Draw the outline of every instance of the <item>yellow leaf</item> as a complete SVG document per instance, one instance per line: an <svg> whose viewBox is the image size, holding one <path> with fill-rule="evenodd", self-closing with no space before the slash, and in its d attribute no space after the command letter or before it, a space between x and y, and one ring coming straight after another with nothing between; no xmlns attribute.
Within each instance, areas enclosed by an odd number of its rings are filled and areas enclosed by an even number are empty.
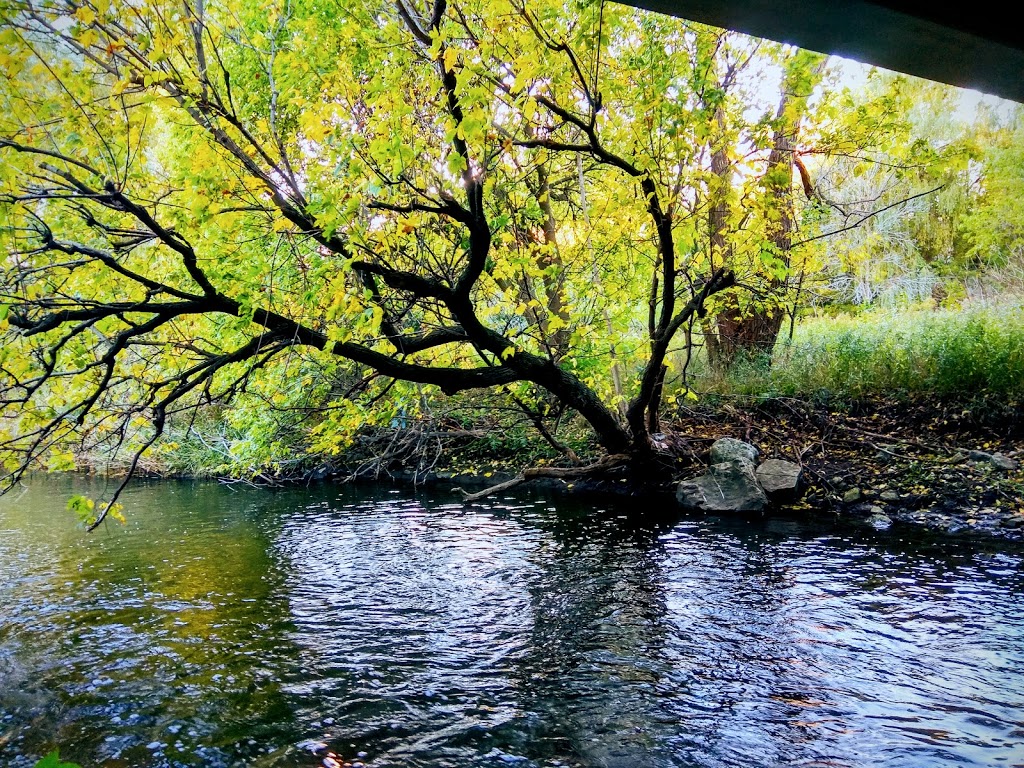
<svg viewBox="0 0 1024 768"><path fill-rule="evenodd" d="M524 117L527 121L531 121L537 110L537 103L532 99L527 99L523 107L523 113Z"/></svg>
<svg viewBox="0 0 1024 768"><path fill-rule="evenodd" d="M96 44L99 39L98 33L92 29L88 29L76 37L78 41L83 47L88 48Z"/></svg>
<svg viewBox="0 0 1024 768"><path fill-rule="evenodd" d="M76 18L83 24L88 25L92 24L96 18L96 12L89 5L84 5L79 7L75 14Z"/></svg>
<svg viewBox="0 0 1024 768"><path fill-rule="evenodd" d="M458 56L458 49L450 47L445 49L443 56L443 65L446 72L451 71L457 62Z"/></svg>
<svg viewBox="0 0 1024 768"><path fill-rule="evenodd" d="M122 511L123 507L120 503L116 503L108 510L107 515L123 525L126 524L126 519Z"/></svg>

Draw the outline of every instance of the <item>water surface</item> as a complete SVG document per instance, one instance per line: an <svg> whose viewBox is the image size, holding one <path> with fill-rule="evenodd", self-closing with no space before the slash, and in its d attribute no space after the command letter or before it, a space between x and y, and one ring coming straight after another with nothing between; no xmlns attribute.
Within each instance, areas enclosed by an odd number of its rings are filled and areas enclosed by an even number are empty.
<svg viewBox="0 0 1024 768"><path fill-rule="evenodd" d="M70 492L98 493L85 479L38 479L27 491L0 499L0 765L27 766L54 745L86 766L317 766L327 750L373 767L587 766L675 768L694 766L1024 766L1024 577L1019 554L909 541L884 533L837 533L789 521L738 521L669 517L667 512L518 495L464 505L450 495L381 488L322 486L275 492L178 482L139 483L125 498L129 521L84 536L63 506Z"/></svg>

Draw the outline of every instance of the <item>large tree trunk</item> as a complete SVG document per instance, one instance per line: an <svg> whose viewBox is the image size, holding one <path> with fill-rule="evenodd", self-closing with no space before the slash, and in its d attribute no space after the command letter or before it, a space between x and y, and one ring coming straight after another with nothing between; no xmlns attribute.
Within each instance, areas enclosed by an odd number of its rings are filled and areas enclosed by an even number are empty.
<svg viewBox="0 0 1024 768"><path fill-rule="evenodd" d="M766 230L768 246L776 257L788 268L795 221L795 203L794 170L797 166L796 150L799 133L810 93L824 71L825 58L809 59L803 53L801 60L791 60L783 84L783 90L776 116L776 128L762 183L771 219ZM782 301L786 286L786 279L774 276L765 283L762 300L743 308L735 294L728 296L724 307L705 328L709 361L715 370L726 371L742 356L771 355L785 315ZM728 213L723 191L711 209L711 235L713 244L726 260L732 255L723 232ZM730 173L723 146L712 155L712 172L726 184L730 183L725 175ZM801 187L808 191L805 180Z"/></svg>

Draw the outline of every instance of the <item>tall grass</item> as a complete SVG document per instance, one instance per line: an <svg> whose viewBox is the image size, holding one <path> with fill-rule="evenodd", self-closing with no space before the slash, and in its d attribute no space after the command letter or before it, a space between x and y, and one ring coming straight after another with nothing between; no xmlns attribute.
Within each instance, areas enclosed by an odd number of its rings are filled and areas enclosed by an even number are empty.
<svg viewBox="0 0 1024 768"><path fill-rule="evenodd" d="M754 395L791 395L812 396L823 392L852 398L885 394L928 394L968 398L994 396L1016 401L1024 396L1024 299L999 305L975 306L957 310L890 310L835 317L813 317L802 320L792 340L779 340L770 368L765 360L742 360L725 376L714 377L706 369L697 371L693 387L699 391Z"/></svg>

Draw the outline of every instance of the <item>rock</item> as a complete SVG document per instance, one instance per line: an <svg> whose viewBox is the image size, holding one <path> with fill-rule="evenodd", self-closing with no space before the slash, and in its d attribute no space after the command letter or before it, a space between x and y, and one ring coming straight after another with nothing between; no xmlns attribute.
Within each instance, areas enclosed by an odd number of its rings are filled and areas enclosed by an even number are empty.
<svg viewBox="0 0 1024 768"><path fill-rule="evenodd" d="M868 518L867 523L877 530L887 530L892 524L892 520L884 514L879 513L875 514Z"/></svg>
<svg viewBox="0 0 1024 768"><path fill-rule="evenodd" d="M1019 465L1017 461L1001 453L995 453L990 456L989 460L992 465L1001 470L1006 471L1013 471L1017 469Z"/></svg>
<svg viewBox="0 0 1024 768"><path fill-rule="evenodd" d="M528 758L521 756L508 753L494 747L490 752L486 753L483 757L509 764L514 764L528 762Z"/></svg>
<svg viewBox="0 0 1024 768"><path fill-rule="evenodd" d="M309 479L317 481L323 480L329 477L331 473L331 467L325 464L313 468L308 474Z"/></svg>
<svg viewBox="0 0 1024 768"><path fill-rule="evenodd" d="M709 512L763 512L768 503L768 499L755 474L755 464L759 451L750 444L731 438L722 438L713 444L711 450L711 466L706 474L692 480L679 483L676 494L677 500L684 508Z"/></svg>
<svg viewBox="0 0 1024 768"><path fill-rule="evenodd" d="M723 438L716 441L711 447L710 454L711 464L731 463L739 461L746 461L753 465L757 460L759 452L756 447L748 443L732 438Z"/></svg>
<svg viewBox="0 0 1024 768"><path fill-rule="evenodd" d="M676 496L677 500L684 508L709 512L763 512L768 503L768 498L758 482L752 463L744 459L734 462L722 462L714 464L710 467L708 473L692 480L680 482L677 487Z"/></svg>
<svg viewBox="0 0 1024 768"><path fill-rule="evenodd" d="M967 457L972 461L989 463L996 468L1005 471L1013 471L1017 469L1019 465L1017 461L1004 454L1000 453L991 454L980 450L970 450Z"/></svg>
<svg viewBox="0 0 1024 768"><path fill-rule="evenodd" d="M851 488L844 493L842 499L844 503L851 504L859 502L862 498L862 494L860 488Z"/></svg>
<svg viewBox="0 0 1024 768"><path fill-rule="evenodd" d="M756 468L755 474L756 478L771 501L781 501L794 499L798 496L802 469L798 464L780 459L768 459Z"/></svg>
<svg viewBox="0 0 1024 768"><path fill-rule="evenodd" d="M901 498L899 493L895 491L891 490L885 490L880 495L880 499L887 502L898 502Z"/></svg>

